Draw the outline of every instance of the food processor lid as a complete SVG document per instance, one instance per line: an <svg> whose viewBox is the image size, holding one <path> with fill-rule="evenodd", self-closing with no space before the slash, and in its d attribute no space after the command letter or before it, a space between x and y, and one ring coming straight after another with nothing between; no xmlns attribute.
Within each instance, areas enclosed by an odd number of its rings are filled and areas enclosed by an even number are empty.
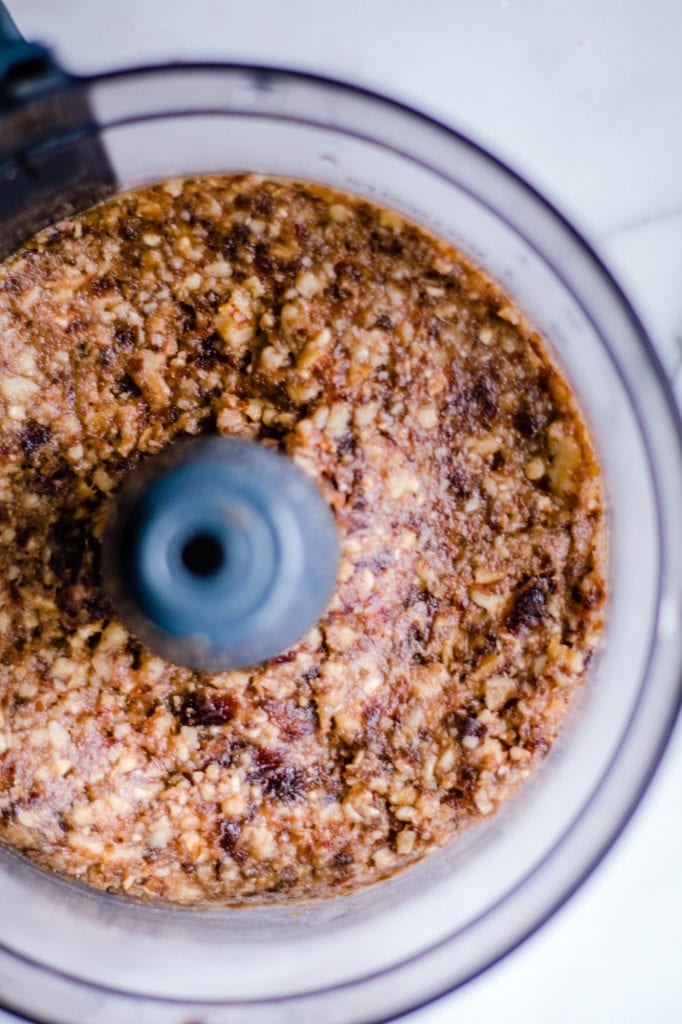
<svg viewBox="0 0 682 1024"><path fill-rule="evenodd" d="M23 39L4 6L0 5L0 260L32 233L62 217L112 193L115 189L115 176L99 140L86 89L81 80L62 69L47 48Z"/></svg>

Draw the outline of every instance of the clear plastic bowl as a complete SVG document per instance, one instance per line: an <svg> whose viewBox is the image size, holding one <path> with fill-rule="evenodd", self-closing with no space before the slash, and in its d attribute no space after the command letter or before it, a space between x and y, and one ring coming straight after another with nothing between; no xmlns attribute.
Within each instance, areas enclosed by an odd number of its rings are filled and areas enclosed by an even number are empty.
<svg viewBox="0 0 682 1024"><path fill-rule="evenodd" d="M610 599L605 647L549 759L513 803L444 850L386 882L351 896L317 904L232 910L185 910L141 905L59 880L3 849L0 859L0 987L7 1005L31 1019L68 1024L281 1024L382 1022L464 984L527 937L571 895L617 837L650 780L672 727L680 698L682 571L682 460L680 423L659 362L627 300L586 243L554 209L515 174L464 137L402 106L352 87L296 73L234 66L186 66L132 71L70 83L66 94L72 109L92 109L96 126L72 117L71 129L41 142L55 156L75 154L98 138L114 170L117 190L176 175L247 170L324 182L395 208L459 246L507 289L543 334L575 390L593 431L605 476L610 522ZM46 108L35 101L34 124Z"/></svg>

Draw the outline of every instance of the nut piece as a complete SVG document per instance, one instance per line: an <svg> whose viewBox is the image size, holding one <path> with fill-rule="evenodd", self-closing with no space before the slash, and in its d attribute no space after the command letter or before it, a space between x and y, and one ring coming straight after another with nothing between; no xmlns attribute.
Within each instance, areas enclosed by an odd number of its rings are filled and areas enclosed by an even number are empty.
<svg viewBox="0 0 682 1024"><path fill-rule="evenodd" d="M331 407L325 428L325 433L332 438L340 438L345 432L349 423L351 410L348 404L342 403L334 403Z"/></svg>
<svg viewBox="0 0 682 1024"><path fill-rule="evenodd" d="M497 615L501 610L505 602L505 595L490 592L479 587L472 587L470 590L470 597L475 604L492 615Z"/></svg>
<svg viewBox="0 0 682 1024"><path fill-rule="evenodd" d="M169 387L165 380L164 375L166 367L166 356L161 352L156 352L149 350L144 350L131 372L131 376L138 385L152 408L157 409L163 407L167 402L171 392Z"/></svg>
<svg viewBox="0 0 682 1024"><path fill-rule="evenodd" d="M489 815L494 809L494 805L488 794L483 790L478 789L475 795L474 802L476 807L482 815Z"/></svg>
<svg viewBox="0 0 682 1024"><path fill-rule="evenodd" d="M22 376L16 376L14 377L3 377L0 381L0 390L5 398L15 401L28 400L39 390L39 386L34 381Z"/></svg>
<svg viewBox="0 0 682 1024"><path fill-rule="evenodd" d="M310 271L300 273L296 281L296 287L299 294L306 298L312 297L320 291L323 285L322 280Z"/></svg>
<svg viewBox="0 0 682 1024"><path fill-rule="evenodd" d="M532 481L536 481L540 479L545 475L546 467L544 460L539 457L534 457L533 459L529 460L525 467L524 471L527 478Z"/></svg>
<svg viewBox="0 0 682 1024"><path fill-rule="evenodd" d="M232 291L229 301L220 306L214 319L215 328L229 347L238 352L242 351L255 336L255 318L251 295L245 289L237 287Z"/></svg>
<svg viewBox="0 0 682 1024"><path fill-rule="evenodd" d="M501 709L516 689L516 684L514 679L503 675L491 676L486 682L485 687L485 699L487 708L492 711L497 711Z"/></svg>
<svg viewBox="0 0 682 1024"><path fill-rule="evenodd" d="M287 364L289 358L288 353L274 346L268 346L261 351L259 362L261 367L266 373L271 374L275 373Z"/></svg>
<svg viewBox="0 0 682 1024"><path fill-rule="evenodd" d="M576 488L575 474L581 462L581 450L576 440L565 432L560 421L555 421L548 430L548 439L549 447L552 457L552 463L549 470L549 476L552 489L556 492L567 495L575 492Z"/></svg>

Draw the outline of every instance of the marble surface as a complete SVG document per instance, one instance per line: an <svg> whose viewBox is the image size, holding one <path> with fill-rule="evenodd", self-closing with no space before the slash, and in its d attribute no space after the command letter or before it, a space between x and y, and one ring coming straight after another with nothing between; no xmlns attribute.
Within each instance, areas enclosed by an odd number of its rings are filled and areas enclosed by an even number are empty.
<svg viewBox="0 0 682 1024"><path fill-rule="evenodd" d="M65 62L79 72L168 59L228 59L295 66L359 82L402 99L464 130L524 173L576 223L606 259L647 324L682 401L682 83L682 4L677 0L578 0L565 5L549 0L371 0L344 4L321 0L118 0L111 4L73 0L10 0L9 6L26 35L52 42ZM486 1024L500 1017L507 1024L609 1024L639 1024L648 1018L666 1024L682 1020L682 834L679 791L682 780L682 729L678 726L660 770L630 826L600 868L557 916L520 949L466 988L405 1019L411 1024L444 1024L458 1017L470 1024Z"/></svg>

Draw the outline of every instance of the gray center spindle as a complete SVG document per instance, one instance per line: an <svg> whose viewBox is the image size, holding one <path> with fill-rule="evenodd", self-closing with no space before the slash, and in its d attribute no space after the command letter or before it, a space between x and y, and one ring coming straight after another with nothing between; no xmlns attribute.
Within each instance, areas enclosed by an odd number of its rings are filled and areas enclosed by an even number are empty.
<svg viewBox="0 0 682 1024"><path fill-rule="evenodd" d="M207 671L218 671L261 663L291 647L320 618L330 597L338 568L338 544L333 516L313 482L287 458L255 442L214 437L177 444L148 459L129 474L109 516L103 544L103 569L106 591L121 618L141 641L172 662Z"/></svg>

